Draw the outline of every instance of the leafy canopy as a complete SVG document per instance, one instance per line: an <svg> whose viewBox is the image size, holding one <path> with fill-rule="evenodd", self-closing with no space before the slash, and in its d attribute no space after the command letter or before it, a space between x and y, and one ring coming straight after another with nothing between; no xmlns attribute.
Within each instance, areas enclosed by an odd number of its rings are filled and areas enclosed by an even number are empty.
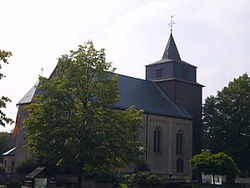
<svg viewBox="0 0 250 188"><path fill-rule="evenodd" d="M12 148L8 148L8 133L0 132L0 155L1 153L0 158L1 163L3 160L3 156L2 154L7 151L9 151L7 150Z"/></svg>
<svg viewBox="0 0 250 188"><path fill-rule="evenodd" d="M203 145L204 149L209 149L211 152L216 153L221 151L226 153L233 157L238 165L242 173L246 175L250 173L250 115L250 80L249 75L245 74L229 83L229 85L223 88L222 91L219 91L216 96L211 96L206 98L203 110Z"/></svg>
<svg viewBox="0 0 250 188"><path fill-rule="evenodd" d="M3 97L0 97L0 125L5 126L6 122L7 124L9 123L13 123L12 119L7 117L5 113L1 110L1 108L6 108L6 104L7 102L11 102L11 100L7 97L1 96ZM11 52L6 51L2 50L0 50L0 69L2 68L1 63L2 62L8 64L9 62L8 63L8 58L12 55ZM0 71L0 81L4 76Z"/></svg>
<svg viewBox="0 0 250 188"><path fill-rule="evenodd" d="M193 156L191 160L190 159L190 164L193 170L198 170L202 172L206 175L213 175L215 174L220 175L224 175L232 177L236 177L239 173L239 170L236 164L232 158L226 154L222 152L215 154L210 153L212 152L201 152L203 153Z"/></svg>
<svg viewBox="0 0 250 188"><path fill-rule="evenodd" d="M104 49L96 50L92 42L88 41L84 46L80 46L76 51L71 51L69 55L63 55L59 60L56 68L49 79L41 77L38 89L44 92L36 97L36 102L30 105L25 109L30 113L30 118L25 120L26 135L28 142L27 147L33 151L34 155L41 158L47 162L56 165L65 171L74 173L78 173L80 178L84 168L101 169L112 169L121 168L130 161L135 161L142 152L140 149L143 144L136 139L140 128L142 111L138 111L133 108L130 108L124 111L112 109L112 105L119 100L119 93L117 76L114 72L114 68L111 67L111 63L107 63L105 56Z"/></svg>

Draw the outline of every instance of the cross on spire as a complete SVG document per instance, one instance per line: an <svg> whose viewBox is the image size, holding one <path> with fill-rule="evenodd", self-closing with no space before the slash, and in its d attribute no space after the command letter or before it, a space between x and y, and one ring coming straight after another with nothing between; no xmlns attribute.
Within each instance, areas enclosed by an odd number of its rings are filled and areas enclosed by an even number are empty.
<svg viewBox="0 0 250 188"><path fill-rule="evenodd" d="M41 76L43 76L44 68L42 66L41 71Z"/></svg>
<svg viewBox="0 0 250 188"><path fill-rule="evenodd" d="M172 34L173 25L174 27L175 22L173 21L174 15L173 15L170 17L171 19L168 25L170 26L170 30Z"/></svg>

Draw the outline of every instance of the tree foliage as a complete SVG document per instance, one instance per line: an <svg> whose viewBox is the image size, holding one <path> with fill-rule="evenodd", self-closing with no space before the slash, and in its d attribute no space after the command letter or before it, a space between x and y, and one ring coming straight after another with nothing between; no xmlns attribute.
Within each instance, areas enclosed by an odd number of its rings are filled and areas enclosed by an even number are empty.
<svg viewBox="0 0 250 188"><path fill-rule="evenodd" d="M144 186L148 185L159 186L164 184L164 179L159 175L152 174L151 172L147 171L139 171L139 172L132 174L127 174L125 177L127 184L131 186L138 185L144 185Z"/></svg>
<svg viewBox="0 0 250 188"><path fill-rule="evenodd" d="M49 79L41 77L38 89L44 92L36 97L36 102L30 105L25 109L30 113L30 118L25 120L26 135L28 142L27 147L37 156L70 172L78 174L78 183L80 183L83 171L86 167L94 169L109 169L121 168L130 161L136 160L141 153L141 142L136 140L141 124L141 115L142 111L138 111L131 107L125 111L115 110L111 107L118 99L119 91L117 77L110 63L106 63L104 49L98 50L95 49L93 43L89 41L75 51L71 51L69 55L63 55L58 61L57 67Z"/></svg>
<svg viewBox="0 0 250 188"><path fill-rule="evenodd" d="M28 174L30 173L38 167L36 166L40 164L38 163L37 159L33 158L29 158L29 159L22 161L21 162L17 164L15 169L17 173L24 173Z"/></svg>
<svg viewBox="0 0 250 188"><path fill-rule="evenodd" d="M190 162L191 167L193 170L197 170L202 172L206 175L213 175L213 180L215 179L214 176L217 175L225 175L231 179L233 179L239 174L239 170L236 164L232 158L226 154L222 152L215 154L210 153L212 152L201 152L203 153L193 156ZM215 185L215 181L213 181L214 186Z"/></svg>
<svg viewBox="0 0 250 188"><path fill-rule="evenodd" d="M12 148L8 148L8 134L3 132L0 132L0 159L1 163L3 161L3 157L2 154L7 151L9 151L7 150Z"/></svg>
<svg viewBox="0 0 250 188"><path fill-rule="evenodd" d="M193 170L198 170L202 172L206 175L213 174L219 175L223 175L235 177L239 174L239 170L236 164L232 158L226 154L222 152L215 154L210 153L212 152L201 152L203 153L193 156L192 159L190 161L191 166Z"/></svg>
<svg viewBox="0 0 250 188"><path fill-rule="evenodd" d="M232 82L227 86L217 93L217 96L212 96L208 97L205 101L203 112L203 149L209 149L211 152L216 153L221 151L228 154L234 158L240 169L243 174L250 174L250 106L250 79L246 73Z"/></svg>
<svg viewBox="0 0 250 188"><path fill-rule="evenodd" d="M6 108L6 104L7 102L11 102L11 100L7 97L1 96L3 97L0 97L0 125L5 126L6 122L8 125L8 123L12 123L13 122L12 119L7 117L5 113L1 110L1 108ZM0 69L2 68L1 63L2 62L8 64L9 62L8 63L8 58L12 55L11 52L5 51L0 50ZM0 71L0 81L4 76Z"/></svg>

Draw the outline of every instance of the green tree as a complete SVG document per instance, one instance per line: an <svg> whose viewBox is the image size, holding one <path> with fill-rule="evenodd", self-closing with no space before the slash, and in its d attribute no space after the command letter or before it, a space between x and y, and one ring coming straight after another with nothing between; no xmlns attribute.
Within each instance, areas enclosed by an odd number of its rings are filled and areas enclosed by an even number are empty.
<svg viewBox="0 0 250 188"><path fill-rule="evenodd" d="M230 84L217 93L217 96L211 96L206 98L203 110L203 149L209 149L211 152L216 153L221 151L226 153L234 158L240 169L242 174L250 175L250 107L250 80L249 75L245 74L229 83Z"/></svg>
<svg viewBox="0 0 250 188"><path fill-rule="evenodd" d="M201 152L203 153L193 156L192 159L190 161L191 168L194 170L198 170L202 172L206 175L213 175L213 181L214 179L214 175L224 175L235 178L239 173L239 170L236 164L232 158L226 154L222 152L215 154L210 153L212 152ZM213 183L215 183L214 180Z"/></svg>
<svg viewBox="0 0 250 188"><path fill-rule="evenodd" d="M11 102L11 100L7 97L2 96L0 99L0 121L0 125L5 126L6 122L7 124L9 123L13 123L12 119L7 117L5 113L1 110L1 108L6 108L6 104L7 102ZM11 52L5 51L0 50L0 69L2 68L1 63L2 62L8 64L9 62L8 63L8 58L12 55ZM0 81L4 76L1 72L0 75Z"/></svg>
<svg viewBox="0 0 250 188"><path fill-rule="evenodd" d="M95 49L93 43L89 41L75 51L71 51L69 55L63 55L58 61L57 67L49 79L40 76L40 82L38 89L44 92L36 97L36 102L28 106L26 110L30 113L30 118L24 121L27 132L26 135L28 142L27 146L35 155L52 164L54 164L70 172L78 174L78 186L80 186L85 168L96 170L107 170L125 167L128 162L137 160L142 151L140 150L142 143L136 140L141 124L141 115L142 111L138 111L131 107L125 111L115 110L111 107L118 99L119 91L117 77L110 63L106 63L104 49L98 50Z"/></svg>
<svg viewBox="0 0 250 188"><path fill-rule="evenodd" d="M4 161L3 160L3 158L2 154L7 151L9 151L7 150L12 148L8 148L7 144L8 146L8 133L0 132L0 162Z"/></svg>

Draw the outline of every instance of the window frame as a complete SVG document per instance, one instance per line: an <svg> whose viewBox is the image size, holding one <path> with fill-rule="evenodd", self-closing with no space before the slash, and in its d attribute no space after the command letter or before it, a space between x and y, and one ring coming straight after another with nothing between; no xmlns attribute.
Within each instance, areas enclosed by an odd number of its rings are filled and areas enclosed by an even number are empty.
<svg viewBox="0 0 250 188"><path fill-rule="evenodd" d="M178 130L178 132L176 134L176 154L178 155L182 155L183 153L183 131L182 130Z"/></svg>
<svg viewBox="0 0 250 188"><path fill-rule="evenodd" d="M153 137L153 151L156 155L157 152L158 154L161 153L162 137L162 131L160 127L156 127L154 130Z"/></svg>

